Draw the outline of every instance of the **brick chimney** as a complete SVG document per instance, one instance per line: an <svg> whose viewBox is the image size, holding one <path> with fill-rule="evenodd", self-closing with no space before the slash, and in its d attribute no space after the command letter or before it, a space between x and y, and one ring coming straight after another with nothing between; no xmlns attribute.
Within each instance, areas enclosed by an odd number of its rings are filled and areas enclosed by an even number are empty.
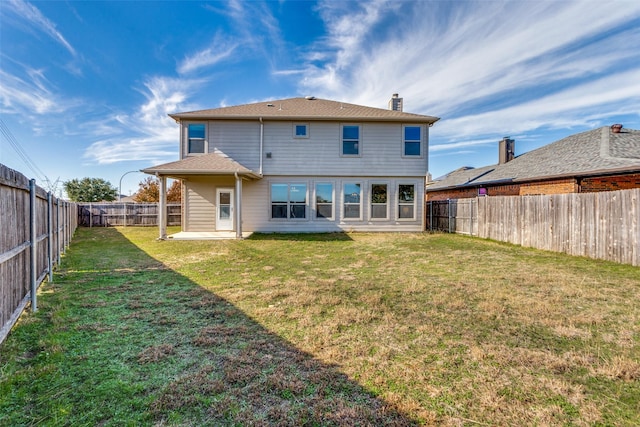
<svg viewBox="0 0 640 427"><path fill-rule="evenodd" d="M504 164L514 159L515 151L515 141L507 136L499 141L499 164Z"/></svg>
<svg viewBox="0 0 640 427"><path fill-rule="evenodd" d="M388 108L391 110L403 112L403 98L400 98L398 94L394 93L389 101Z"/></svg>

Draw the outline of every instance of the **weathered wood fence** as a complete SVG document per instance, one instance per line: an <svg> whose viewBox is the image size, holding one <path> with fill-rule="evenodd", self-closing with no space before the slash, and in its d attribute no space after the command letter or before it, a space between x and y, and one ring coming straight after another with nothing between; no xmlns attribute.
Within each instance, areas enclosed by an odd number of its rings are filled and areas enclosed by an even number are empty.
<svg viewBox="0 0 640 427"><path fill-rule="evenodd" d="M546 250L640 266L640 189L607 192L528 196L497 196L427 202L426 214L427 229L467 234Z"/></svg>
<svg viewBox="0 0 640 427"><path fill-rule="evenodd" d="M111 202L109 203L80 203L78 210L78 222L80 226L95 227L118 226L158 226L158 221L159 203L135 203ZM167 204L167 225L181 225L181 204Z"/></svg>
<svg viewBox="0 0 640 427"><path fill-rule="evenodd" d="M21 173L0 164L0 343L4 340L26 306L30 303L33 311L37 309L36 296L38 287L48 275L48 280L52 282L54 266L59 265L63 254L77 228L77 205L57 198L36 185L35 180L30 180Z"/></svg>

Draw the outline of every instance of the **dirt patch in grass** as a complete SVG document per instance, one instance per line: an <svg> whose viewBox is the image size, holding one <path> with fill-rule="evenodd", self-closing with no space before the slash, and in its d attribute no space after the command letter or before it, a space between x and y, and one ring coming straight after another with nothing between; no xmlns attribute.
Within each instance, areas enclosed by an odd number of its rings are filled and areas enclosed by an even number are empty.
<svg viewBox="0 0 640 427"><path fill-rule="evenodd" d="M138 354L138 363L146 363L157 362L176 353L172 344L162 344L161 345L148 347Z"/></svg>

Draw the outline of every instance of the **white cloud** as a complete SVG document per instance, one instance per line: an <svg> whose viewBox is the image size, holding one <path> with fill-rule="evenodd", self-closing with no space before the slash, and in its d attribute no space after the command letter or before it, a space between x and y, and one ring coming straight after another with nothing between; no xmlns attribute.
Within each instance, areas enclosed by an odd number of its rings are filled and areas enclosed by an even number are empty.
<svg viewBox="0 0 640 427"><path fill-rule="evenodd" d="M18 16L34 24L38 30L42 31L66 49L74 56L76 56L76 52L73 47L57 29L55 24L43 15L40 10L31 4L21 0L11 0L6 3L6 7L13 11Z"/></svg>
<svg viewBox="0 0 640 427"><path fill-rule="evenodd" d="M592 126L602 120L621 113L640 115L640 82L637 69L615 74L562 90L552 94L517 105L442 121L437 132L450 135L450 139L463 138L473 135L495 133L520 133L544 127L553 128L565 128L577 126Z"/></svg>
<svg viewBox="0 0 640 427"><path fill-rule="evenodd" d="M40 69L25 68L22 69L24 74L22 77L0 70L0 80L2 83L0 86L0 92L1 112L8 114L18 114L24 116L30 116L34 114L42 115L56 113L61 113L71 108L79 103L79 101L71 98L64 99L57 93L50 89L51 84L47 79L44 70Z"/></svg>
<svg viewBox="0 0 640 427"><path fill-rule="evenodd" d="M92 143L85 151L83 157L89 161L101 164L109 164L126 161L146 161L150 163L172 160L177 157L178 125L167 115L176 111L196 109L186 102L194 89L201 85L203 81L173 78L153 77L146 81L143 88L140 92L145 96L146 102L138 107L137 111L130 115L120 113L111 117L108 125L102 125L106 137Z"/></svg>
<svg viewBox="0 0 640 427"><path fill-rule="evenodd" d="M354 3L326 1L320 8L328 33L327 39L308 52L307 72L299 84L305 91L324 97L385 108L391 93L400 93L404 98L404 110L443 117L432 132L452 142L505 132L527 132L543 126L559 127L591 124L616 112L625 104L631 113L638 110L640 29L626 24L640 18L640 2L422 2L367 3L363 8L354 8ZM616 73L611 77L602 77L612 71Z"/></svg>
<svg viewBox="0 0 640 427"><path fill-rule="evenodd" d="M187 57L178 65L177 69L178 73L183 74L190 73L202 68L213 66L230 57L238 47L238 43L224 40L223 37L218 35L212 41L209 47L202 50L198 51Z"/></svg>

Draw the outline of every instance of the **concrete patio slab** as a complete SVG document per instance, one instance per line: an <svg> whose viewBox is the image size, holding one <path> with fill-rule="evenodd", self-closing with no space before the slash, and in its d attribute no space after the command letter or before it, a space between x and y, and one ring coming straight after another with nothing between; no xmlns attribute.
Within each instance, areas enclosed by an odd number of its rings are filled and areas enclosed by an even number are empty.
<svg viewBox="0 0 640 427"><path fill-rule="evenodd" d="M216 240L237 239L235 231L202 232L186 232L182 231L168 236L167 237L168 240ZM242 238L246 238L252 235L252 232L242 232Z"/></svg>

